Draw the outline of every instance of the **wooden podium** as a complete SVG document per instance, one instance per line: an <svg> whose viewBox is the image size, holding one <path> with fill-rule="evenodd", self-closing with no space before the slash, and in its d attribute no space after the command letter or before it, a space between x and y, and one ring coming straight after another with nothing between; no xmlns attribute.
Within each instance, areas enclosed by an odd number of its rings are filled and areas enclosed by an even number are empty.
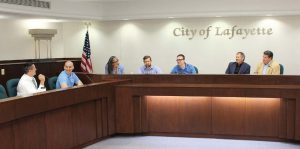
<svg viewBox="0 0 300 149"><path fill-rule="evenodd" d="M0 100L0 143L2 148L80 148L115 135L153 135L228 138L263 140L294 141L299 143L300 139L300 76L268 76L246 75L121 75L99 75L78 73L79 77L86 85L74 88L53 90L27 97L16 97Z"/></svg>

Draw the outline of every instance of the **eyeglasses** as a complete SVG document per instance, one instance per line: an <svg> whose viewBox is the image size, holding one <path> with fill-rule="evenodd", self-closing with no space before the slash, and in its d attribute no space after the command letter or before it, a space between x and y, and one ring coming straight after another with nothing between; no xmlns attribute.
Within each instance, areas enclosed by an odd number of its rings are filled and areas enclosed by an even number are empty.
<svg viewBox="0 0 300 149"><path fill-rule="evenodd" d="M178 59L175 61L181 61L185 59L183 59Z"/></svg>

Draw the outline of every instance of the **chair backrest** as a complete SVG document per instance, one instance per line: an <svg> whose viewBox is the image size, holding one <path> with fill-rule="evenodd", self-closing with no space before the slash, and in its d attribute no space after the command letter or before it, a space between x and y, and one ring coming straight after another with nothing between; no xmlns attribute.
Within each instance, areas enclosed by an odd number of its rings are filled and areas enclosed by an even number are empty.
<svg viewBox="0 0 300 149"><path fill-rule="evenodd" d="M8 97L6 91L4 87L0 84L0 99L7 98Z"/></svg>
<svg viewBox="0 0 300 149"><path fill-rule="evenodd" d="M197 75L198 73L198 69L195 65L194 68L196 72Z"/></svg>
<svg viewBox="0 0 300 149"><path fill-rule="evenodd" d="M16 78L15 79L11 79L7 81L6 85L9 98L10 97L12 97L17 95L17 86L20 79Z"/></svg>
<svg viewBox="0 0 300 149"><path fill-rule="evenodd" d="M56 76L54 76L48 79L48 81L49 89L52 90L52 89L56 89L56 85L57 79L59 77Z"/></svg>
<svg viewBox="0 0 300 149"><path fill-rule="evenodd" d="M278 64L280 65L280 74L283 74L284 72L284 66L282 64Z"/></svg>

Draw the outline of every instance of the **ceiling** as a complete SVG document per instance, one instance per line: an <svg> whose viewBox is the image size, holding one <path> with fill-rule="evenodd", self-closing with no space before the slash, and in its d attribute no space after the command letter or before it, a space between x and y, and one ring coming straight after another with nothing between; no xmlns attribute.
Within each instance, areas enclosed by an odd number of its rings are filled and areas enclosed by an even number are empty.
<svg viewBox="0 0 300 149"><path fill-rule="evenodd" d="M300 15L300 0L280 0L276 1L272 0L217 0L146 0L47 0L51 2L51 9L47 10L37 9L24 6L18 6L6 4L0 4L0 12L24 15L47 17L53 17L75 19L111 20L136 19L159 19L172 17L179 18L202 17L213 17L220 16L224 17L247 16L283 16Z"/></svg>
<svg viewBox="0 0 300 149"><path fill-rule="evenodd" d="M128 0L64 0L62 1L66 1L71 2L69 1L78 2L115 2L126 1L130 1Z"/></svg>

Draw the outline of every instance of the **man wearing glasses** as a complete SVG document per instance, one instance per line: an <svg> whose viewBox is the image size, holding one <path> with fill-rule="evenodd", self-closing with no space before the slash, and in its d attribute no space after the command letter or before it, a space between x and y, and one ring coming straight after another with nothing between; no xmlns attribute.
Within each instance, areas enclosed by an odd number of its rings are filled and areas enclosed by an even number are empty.
<svg viewBox="0 0 300 149"><path fill-rule="evenodd" d="M179 54L178 56L177 54L177 65L172 69L171 74L196 74L196 71L194 66L190 64L187 64L185 61L185 56L183 54Z"/></svg>

